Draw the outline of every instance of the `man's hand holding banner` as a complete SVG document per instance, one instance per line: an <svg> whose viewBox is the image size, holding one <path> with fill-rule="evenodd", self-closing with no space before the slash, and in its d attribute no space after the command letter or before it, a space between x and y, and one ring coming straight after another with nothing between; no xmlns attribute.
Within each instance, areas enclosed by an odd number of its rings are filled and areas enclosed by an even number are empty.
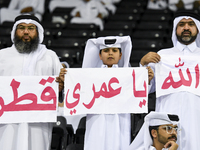
<svg viewBox="0 0 200 150"><path fill-rule="evenodd" d="M156 80L156 97L158 97L169 94L182 91L187 91L200 96L199 75L200 77L199 70L200 64L200 60L198 57L178 56L161 55L161 61L157 64L156 65L156 74L155 72Z"/></svg>

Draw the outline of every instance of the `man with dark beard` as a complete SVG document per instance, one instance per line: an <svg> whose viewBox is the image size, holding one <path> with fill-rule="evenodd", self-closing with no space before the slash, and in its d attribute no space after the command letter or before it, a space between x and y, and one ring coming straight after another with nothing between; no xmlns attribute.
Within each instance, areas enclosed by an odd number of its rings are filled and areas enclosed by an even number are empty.
<svg viewBox="0 0 200 150"><path fill-rule="evenodd" d="M39 21L35 16L29 15L21 15L16 18L12 30L11 35L11 39L14 44L10 47L0 50L0 76L54 76L58 76L61 68L61 64L56 54L52 51L47 49L45 45L41 44L43 40L44 34L44 30ZM11 124L0 124L0 149L5 150L49 150L51 142L52 128L53 127L52 123L13 123Z"/></svg>
<svg viewBox="0 0 200 150"><path fill-rule="evenodd" d="M25 29L20 29L20 27L24 28L24 26L19 25L18 29L20 30L24 30L25 31L21 31L23 32L23 37L29 36L30 38L30 40L26 39L21 39L23 38L19 35L20 33L17 34L16 32L14 39L15 46L19 53L29 53L35 51L37 49L39 42L39 37L37 36L30 37L29 32L28 30L32 29L31 28L29 29L25 30ZM34 28L33 29L33 31L35 27L34 25L30 27Z"/></svg>
<svg viewBox="0 0 200 150"><path fill-rule="evenodd" d="M200 111L200 97L198 89L199 79L199 69L200 47L200 18L199 14L189 11L183 10L185 11L177 11L174 18L172 36L172 40L174 47L160 50L157 53L153 52L148 53L141 59L140 64L143 66L151 66L154 71L155 76L154 77L150 84L150 93L156 91L156 106L155 110L159 112L164 112L176 114L180 117L181 131L181 135L177 142L180 150L194 150L199 149L200 145L199 139L200 129L199 131L200 121L199 117ZM159 82L163 85L167 85L165 88L157 86ZM191 82L196 84L196 86L191 85ZM186 82L190 84L185 85ZM164 76L163 81L161 78ZM194 90L197 89L197 92Z"/></svg>
<svg viewBox="0 0 200 150"><path fill-rule="evenodd" d="M148 115L145 116L145 120L143 125L136 137L129 147L129 149L127 150L162 150L166 149L171 150L177 150L178 146L179 145L175 142L177 141L178 125L179 118L177 115L167 114L168 113L155 112L151 111Z"/></svg>

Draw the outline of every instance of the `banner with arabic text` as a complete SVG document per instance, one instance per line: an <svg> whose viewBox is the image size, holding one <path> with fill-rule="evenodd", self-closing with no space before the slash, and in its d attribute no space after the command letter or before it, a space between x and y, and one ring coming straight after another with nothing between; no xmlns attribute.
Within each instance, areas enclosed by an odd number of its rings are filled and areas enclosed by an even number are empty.
<svg viewBox="0 0 200 150"><path fill-rule="evenodd" d="M57 111L56 111L58 92L58 83L55 82L55 77L51 76L1 76L0 79L0 123L10 123L33 122L55 122L57 117Z"/></svg>
<svg viewBox="0 0 200 150"><path fill-rule="evenodd" d="M155 72L156 78L156 97L158 97L169 94L182 91L186 91L200 96L200 84L199 86L200 75L199 73L200 61L199 57L194 56L190 57L186 56L179 56L161 55L161 61L157 64L156 65L156 74Z"/></svg>
<svg viewBox="0 0 200 150"><path fill-rule="evenodd" d="M67 69L67 72L65 76L65 88L64 113L67 117L69 115L84 114L103 114L126 113L146 113L148 110L147 106L148 100L148 72L146 68L135 67L133 68L71 68Z"/></svg>

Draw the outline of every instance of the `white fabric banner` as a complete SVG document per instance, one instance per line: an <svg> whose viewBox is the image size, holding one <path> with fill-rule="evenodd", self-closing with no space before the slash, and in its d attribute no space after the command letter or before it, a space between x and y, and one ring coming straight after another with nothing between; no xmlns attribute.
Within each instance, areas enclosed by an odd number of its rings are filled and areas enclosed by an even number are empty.
<svg viewBox="0 0 200 150"><path fill-rule="evenodd" d="M146 68L135 67L133 68L78 68L73 68L67 69L67 72L65 76L65 88L64 113L65 115L92 114L103 114L126 113L147 113L148 109L147 107L148 99L148 72Z"/></svg>
<svg viewBox="0 0 200 150"><path fill-rule="evenodd" d="M169 94L182 91L186 91L200 96L200 91L199 80L200 75L199 73L200 61L199 57L178 56L163 55L161 55L161 60L156 66L155 77L156 75L156 97L158 97Z"/></svg>
<svg viewBox="0 0 200 150"><path fill-rule="evenodd" d="M0 79L0 123L11 123L34 122L56 122L57 116L56 105L57 107L58 87L58 83L55 82L55 76L1 76Z"/></svg>

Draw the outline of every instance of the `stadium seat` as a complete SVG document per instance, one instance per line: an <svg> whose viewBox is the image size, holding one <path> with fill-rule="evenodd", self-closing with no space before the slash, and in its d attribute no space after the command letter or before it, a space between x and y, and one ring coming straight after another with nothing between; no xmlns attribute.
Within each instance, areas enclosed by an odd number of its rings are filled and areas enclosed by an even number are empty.
<svg viewBox="0 0 200 150"><path fill-rule="evenodd" d="M99 30L99 26L96 25L92 23L79 23L81 24L77 23L71 23L67 25L67 28L70 29L78 29L76 30L85 29L92 29L98 31Z"/></svg>
<svg viewBox="0 0 200 150"><path fill-rule="evenodd" d="M141 50L152 51L156 51L156 52L162 48L163 48L163 40L161 39L142 39L132 38L132 47L133 51L136 50Z"/></svg>
<svg viewBox="0 0 200 150"><path fill-rule="evenodd" d="M151 15L158 14L166 14L172 17L173 16L173 12L171 10L167 9L147 9L143 12L146 14L153 14Z"/></svg>
<svg viewBox="0 0 200 150"><path fill-rule="evenodd" d="M84 139L86 127L86 117L82 117L80 120L78 127L76 131L75 138L75 143L78 144L84 144Z"/></svg>
<svg viewBox="0 0 200 150"><path fill-rule="evenodd" d="M147 50L132 50L131 54L130 61L132 67L139 67L139 63L142 57L150 51Z"/></svg>
<svg viewBox="0 0 200 150"><path fill-rule="evenodd" d="M56 53L60 59L61 61L65 61L68 62L68 63L72 68L76 66L77 67L81 67L82 63L83 56L83 52L82 49L81 49L77 47L67 47L63 48L55 47L51 49L56 52Z"/></svg>
<svg viewBox="0 0 200 150"><path fill-rule="evenodd" d="M44 29L48 28L53 29L61 29L65 27L63 24L59 23L53 23L50 21L45 21L40 23L42 24L42 25Z"/></svg>
<svg viewBox="0 0 200 150"><path fill-rule="evenodd" d="M118 8L122 8L122 7L127 9L134 8L139 8L137 7L142 8L146 8L147 2L146 0L136 0L132 1L124 0L126 1L123 0L119 3Z"/></svg>
<svg viewBox="0 0 200 150"><path fill-rule="evenodd" d="M133 32L132 31L131 38L136 39L164 39L165 35L165 32L160 30L137 30Z"/></svg>
<svg viewBox="0 0 200 150"><path fill-rule="evenodd" d="M0 8L4 7L8 7L10 2L10 0L0 0Z"/></svg>
<svg viewBox="0 0 200 150"><path fill-rule="evenodd" d="M65 150L67 145L67 133L66 126L67 122L65 118L66 117L59 116L57 117L57 121L58 122L54 123L52 133L51 148L51 150Z"/></svg>
<svg viewBox="0 0 200 150"><path fill-rule="evenodd" d="M144 113L142 114L131 114L131 140L132 142L138 133L143 124L144 120L144 117L148 114Z"/></svg>
<svg viewBox="0 0 200 150"><path fill-rule="evenodd" d="M167 21L167 22L171 21L172 18L170 14L162 14L156 13L154 14L144 13L142 17L141 16L141 21Z"/></svg>
<svg viewBox="0 0 200 150"><path fill-rule="evenodd" d="M74 143L75 138L74 131L72 124L66 124L66 129L68 133L67 138L67 145Z"/></svg>
<svg viewBox="0 0 200 150"><path fill-rule="evenodd" d="M120 30L116 29L114 30L105 30L97 32L97 37L110 36L126 36L131 34L132 30Z"/></svg>
<svg viewBox="0 0 200 150"><path fill-rule="evenodd" d="M129 13L131 14L118 14L112 15L107 19L110 21L139 21L140 19L140 14L135 14Z"/></svg>
<svg viewBox="0 0 200 150"><path fill-rule="evenodd" d="M75 7L57 7L53 10L52 14L58 15L61 14L70 14L71 12Z"/></svg>
<svg viewBox="0 0 200 150"><path fill-rule="evenodd" d="M144 12L144 8L138 7L133 8L129 9L124 9L122 6L121 8L117 8L116 13L115 12L116 16L118 14L143 14Z"/></svg>
<svg viewBox="0 0 200 150"><path fill-rule="evenodd" d="M84 144L71 144L67 146L66 150L83 150L84 148Z"/></svg>
<svg viewBox="0 0 200 150"><path fill-rule="evenodd" d="M85 46L85 45L87 38L67 38L51 39L52 38L48 39L49 38L45 39L45 43L46 43L48 47L53 48L64 48L68 47L81 48L84 46Z"/></svg>
<svg viewBox="0 0 200 150"><path fill-rule="evenodd" d="M79 29L81 30L75 29L64 29L56 31L55 35L57 39L58 38L61 38L59 37L64 38L62 37L69 38L84 38L88 39L89 38L96 37L96 31L92 29Z"/></svg>
<svg viewBox="0 0 200 150"><path fill-rule="evenodd" d="M124 22L120 21L107 21L109 22L105 23L104 28L104 30L117 30L115 29L120 30L133 30L136 26L137 22L136 24L136 21L131 21L133 22L127 21L122 21Z"/></svg>
<svg viewBox="0 0 200 150"><path fill-rule="evenodd" d="M137 29L142 30L167 30L171 29L171 28L170 24L166 21L142 21L138 24Z"/></svg>
<svg viewBox="0 0 200 150"><path fill-rule="evenodd" d="M56 7L51 14L52 18L54 16L59 16L63 18L66 22L67 23L69 23L72 17L70 14L71 12L74 8L75 7Z"/></svg>

